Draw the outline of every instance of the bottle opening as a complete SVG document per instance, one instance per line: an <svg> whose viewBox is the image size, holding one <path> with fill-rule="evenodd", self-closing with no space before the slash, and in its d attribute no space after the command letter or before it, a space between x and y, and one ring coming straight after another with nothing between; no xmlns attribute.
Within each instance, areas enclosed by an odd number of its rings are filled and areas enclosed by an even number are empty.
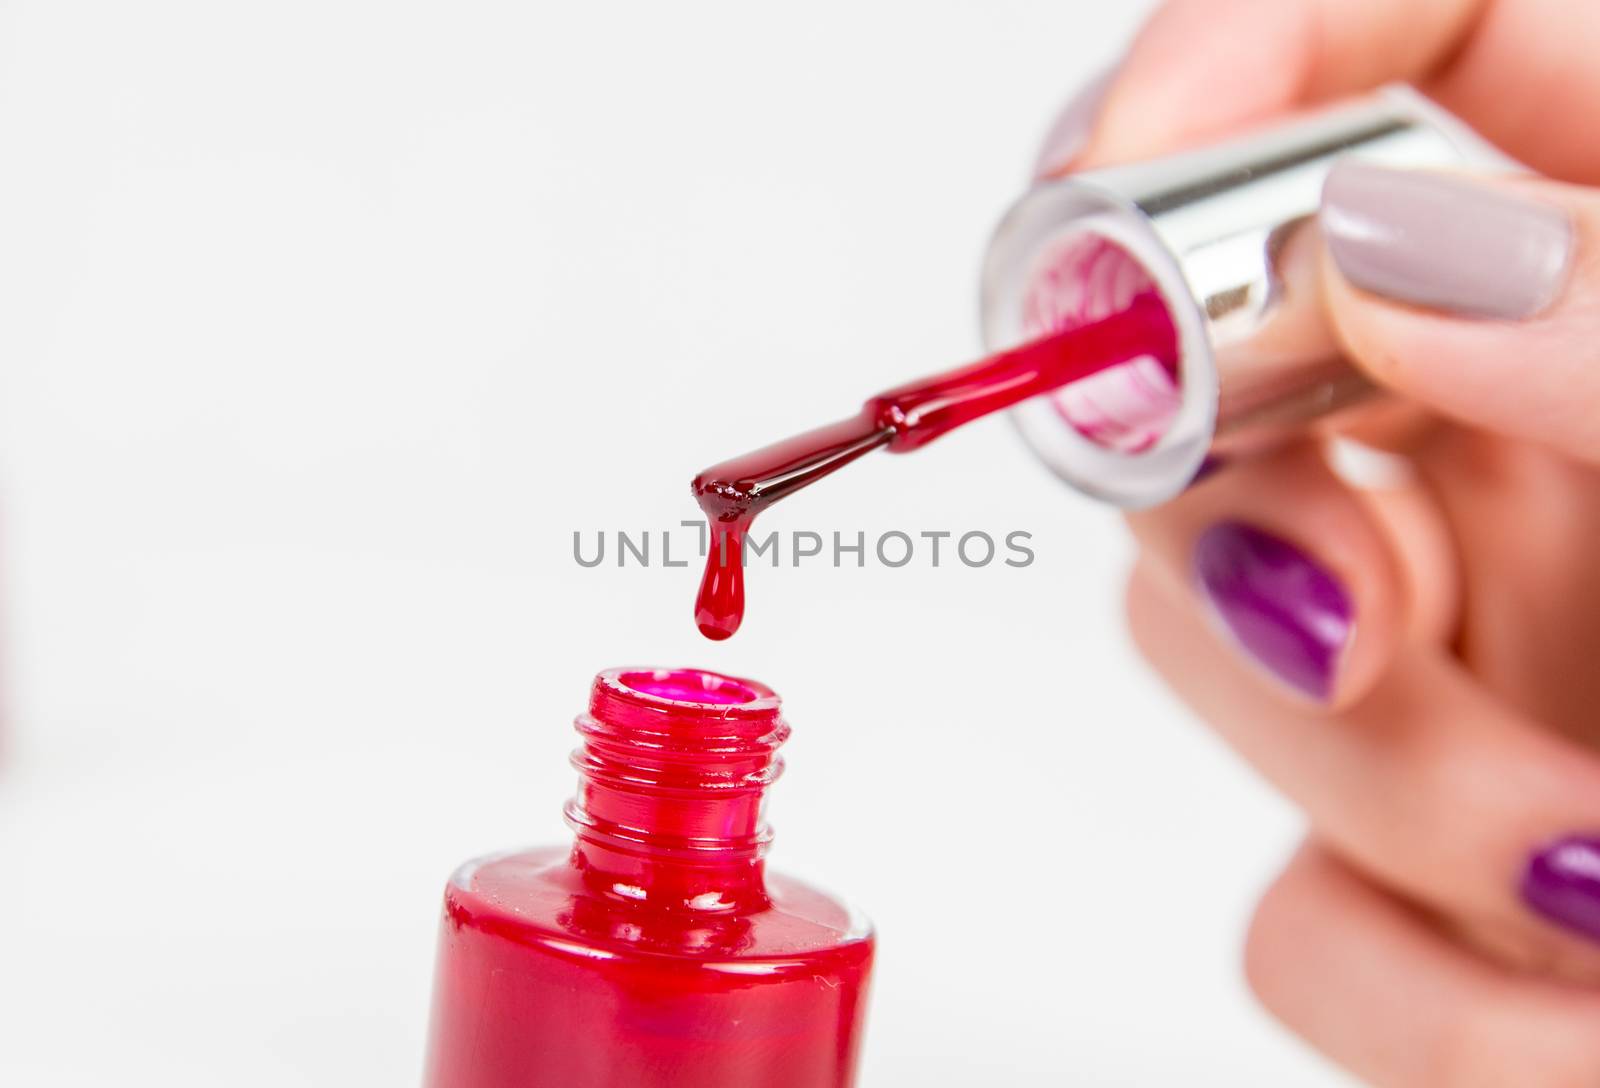
<svg viewBox="0 0 1600 1088"><path fill-rule="evenodd" d="M605 670L597 675L591 690L589 713L579 718L578 727L590 744L612 749L625 745L660 754L664 748L681 753L696 750L704 757L720 758L736 751L772 750L788 733L780 718L780 700L776 693L759 682L694 668L623 667Z"/></svg>
<svg viewBox="0 0 1600 1088"><path fill-rule="evenodd" d="M789 735L777 694L758 682L698 669L626 667L606 670L596 675L588 710L575 720L581 743L571 760L580 777L577 792L564 809L567 821L576 833L573 861L597 889L613 889L619 895L699 909L714 901L720 907L757 901L762 897L759 861L772 834L762 819L762 797L784 766L776 751Z"/></svg>
<svg viewBox="0 0 1600 1088"><path fill-rule="evenodd" d="M1030 339L1101 320L1128 307L1138 295L1157 290L1154 281L1139 262L1118 244L1097 233L1076 233L1045 250L1029 280L1023 301L1023 328ZM1137 454L1153 448L1171 426L1183 402L1180 371L1153 355L1138 356L1046 395L1061 420L1095 445L1122 453Z"/></svg>
<svg viewBox="0 0 1600 1088"><path fill-rule="evenodd" d="M636 692L679 703L706 705L729 706L754 702L769 696L770 692L759 691L750 683L720 674L694 669L638 670L622 672L617 678L621 685Z"/></svg>

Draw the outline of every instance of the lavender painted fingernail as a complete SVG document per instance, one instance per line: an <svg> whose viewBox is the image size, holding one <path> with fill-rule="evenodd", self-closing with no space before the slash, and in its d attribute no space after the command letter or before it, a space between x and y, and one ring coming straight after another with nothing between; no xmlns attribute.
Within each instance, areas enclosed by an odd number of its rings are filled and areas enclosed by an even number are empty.
<svg viewBox="0 0 1600 1088"><path fill-rule="evenodd" d="M1343 275L1357 286L1395 300L1471 316L1514 320L1534 316L1553 302L1564 283L1573 248L1573 230L1564 210L1467 178L1409 170L1397 170L1346 159L1335 165L1324 185L1320 222L1330 252Z"/></svg>
<svg viewBox="0 0 1600 1088"><path fill-rule="evenodd" d="M1531 856L1521 881L1520 894L1528 907L1551 922L1595 940L1600 940L1600 836L1570 835L1549 843Z"/></svg>
<svg viewBox="0 0 1600 1088"><path fill-rule="evenodd" d="M1353 631L1353 609L1347 592L1335 577L1299 549L1283 539L1243 523L1225 521L1206 530L1196 542L1194 558L1196 577L1219 618L1243 649L1266 670L1297 691L1323 702L1332 696L1341 655Z"/></svg>
<svg viewBox="0 0 1600 1088"><path fill-rule="evenodd" d="M1033 177L1038 180L1061 172L1083 151L1092 132L1103 102L1117 71L1114 66L1103 71L1087 83L1068 101L1057 115L1042 143L1033 168Z"/></svg>

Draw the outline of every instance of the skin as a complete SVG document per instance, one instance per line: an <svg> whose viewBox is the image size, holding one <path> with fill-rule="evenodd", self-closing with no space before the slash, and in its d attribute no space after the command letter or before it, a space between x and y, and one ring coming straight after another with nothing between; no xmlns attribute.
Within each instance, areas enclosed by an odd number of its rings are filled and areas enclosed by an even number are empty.
<svg viewBox="0 0 1600 1088"><path fill-rule="evenodd" d="M1140 552L1127 593L1130 624L1144 656L1191 708L1307 813L1309 837L1259 904L1246 944L1245 973L1264 1006L1317 1049L1373 1084L1394 1086L1600 1085L1600 945L1548 924L1520 903L1515 884L1530 851L1563 833L1600 831L1600 560L1600 189L1600 146L1584 117L1600 116L1600 10L1561 0L1175 0L1149 20L1113 79L1086 148L1069 169L1161 154L1388 81L1411 81L1549 180L1486 181L1566 208L1578 234L1568 286L1548 310L1524 322L1486 322L1400 305L1356 289L1319 253L1323 303L1350 359L1398 397L1346 426L1348 434L1399 457L1380 486L1355 487L1329 465L1326 435L1211 479L1164 507L1129 517ZM1359 617L1330 705L1314 705L1272 681L1211 624L1191 573L1195 537L1224 520L1245 520L1293 542L1344 581Z"/></svg>

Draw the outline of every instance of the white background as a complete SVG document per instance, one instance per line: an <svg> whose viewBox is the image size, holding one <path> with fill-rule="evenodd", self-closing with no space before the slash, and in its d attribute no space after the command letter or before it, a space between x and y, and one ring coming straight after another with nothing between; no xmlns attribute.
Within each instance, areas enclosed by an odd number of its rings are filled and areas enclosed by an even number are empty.
<svg viewBox="0 0 1600 1088"><path fill-rule="evenodd" d="M1249 907L1297 836L1298 820L1162 692L1121 633L1118 596L1130 549L1115 515L1069 493L1035 464L1003 420L988 420L911 458L877 457L767 517L776 530L1030 530L1039 559L1031 568L757 569L747 629L729 644L705 643L689 622L695 570L578 568L572 531L662 528L694 515L685 482L703 464L848 411L870 391L975 354L975 271L988 228L1025 180L1035 143L1063 96L1116 55L1146 5L1104 2L599 4L13 0L0 6L0 554L6 656L0 794L0 1084L393 1085L415 1082L420 1066L438 895L453 865L475 853L562 839L572 719L597 668L624 663L693 663L761 678L784 693L795 735L769 810L779 835L772 863L844 892L878 922L881 944L865 1057L865 1085L1330 1085L1342 1082L1254 1008L1237 967Z"/></svg>

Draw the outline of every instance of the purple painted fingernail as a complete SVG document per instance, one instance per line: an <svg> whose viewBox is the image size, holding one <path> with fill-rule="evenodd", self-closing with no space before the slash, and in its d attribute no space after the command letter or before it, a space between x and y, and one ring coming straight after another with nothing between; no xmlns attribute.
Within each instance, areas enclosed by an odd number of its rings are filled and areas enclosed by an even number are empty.
<svg viewBox="0 0 1600 1088"><path fill-rule="evenodd" d="M1298 548L1280 538L1243 523L1225 521L1205 531L1196 542L1194 563L1199 582L1221 621L1237 641L1262 667L1297 691L1323 702L1332 696L1341 655L1353 631L1353 610L1348 594L1337 579Z"/></svg>
<svg viewBox="0 0 1600 1088"><path fill-rule="evenodd" d="M1571 835L1553 841L1531 855L1520 885L1521 896L1528 907L1551 922L1595 940L1600 940L1600 836Z"/></svg>
<svg viewBox="0 0 1600 1088"><path fill-rule="evenodd" d="M1033 168L1034 179L1040 179L1061 172L1083 151L1091 134L1107 92L1118 70L1113 66L1103 71L1087 83L1068 101L1057 115L1042 143Z"/></svg>

